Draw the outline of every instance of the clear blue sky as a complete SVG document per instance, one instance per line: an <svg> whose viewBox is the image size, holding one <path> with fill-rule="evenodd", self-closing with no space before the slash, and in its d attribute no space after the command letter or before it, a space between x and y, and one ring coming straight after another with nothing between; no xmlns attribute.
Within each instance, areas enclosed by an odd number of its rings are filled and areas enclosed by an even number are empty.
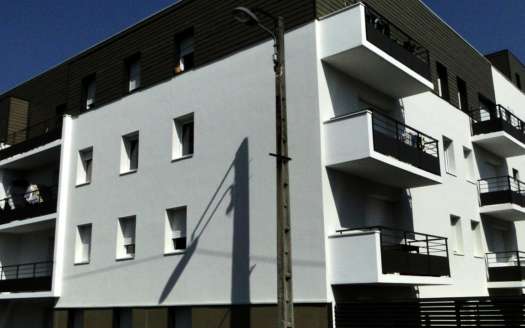
<svg viewBox="0 0 525 328"><path fill-rule="evenodd" d="M0 12L0 93L5 91L61 62L71 56L110 36L159 10L171 5L175 0L26 0L6 1L1 1ZM483 53L509 48L525 62L525 0L423 0L428 4L454 28Z"/></svg>

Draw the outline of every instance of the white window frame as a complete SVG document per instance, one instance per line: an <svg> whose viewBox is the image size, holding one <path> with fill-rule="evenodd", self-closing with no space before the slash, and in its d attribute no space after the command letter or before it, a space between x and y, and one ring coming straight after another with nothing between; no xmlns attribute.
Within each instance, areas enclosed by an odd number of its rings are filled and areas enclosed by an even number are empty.
<svg viewBox="0 0 525 328"><path fill-rule="evenodd" d="M89 147L83 149L78 152L77 161L77 172L76 185L78 186L90 184L92 180L93 170L93 147Z"/></svg>
<svg viewBox="0 0 525 328"><path fill-rule="evenodd" d="M135 91L141 87L141 64L140 57L135 57L137 58L130 59L127 65L128 75L128 92L132 93L131 92Z"/></svg>
<svg viewBox="0 0 525 328"><path fill-rule="evenodd" d="M186 115L178 117L173 120L172 155L172 160L177 160L192 157L195 152L195 119L194 112ZM191 146L186 145L185 131L184 127L188 125L188 124L192 124L192 132ZM187 148L191 148L193 150L188 152Z"/></svg>
<svg viewBox="0 0 525 328"><path fill-rule="evenodd" d="M86 264L90 263L91 259L92 237L92 224L83 224L77 226L76 231L75 251L75 255L74 264Z"/></svg>
<svg viewBox="0 0 525 328"><path fill-rule="evenodd" d="M464 237L462 224L462 220L460 216L450 215L451 233L452 250L455 255L464 255Z"/></svg>
<svg viewBox="0 0 525 328"><path fill-rule="evenodd" d="M126 216L118 219L117 240L117 245L116 256L117 260L131 259L135 258L136 250L136 216ZM130 246L132 246L132 252L130 252Z"/></svg>
<svg viewBox="0 0 525 328"><path fill-rule="evenodd" d="M476 180L475 163L473 150L469 148L464 146L463 149L463 154L465 161L465 169L466 167L465 174L466 180L474 183Z"/></svg>
<svg viewBox="0 0 525 328"><path fill-rule="evenodd" d="M140 156L140 142L139 133L140 132L136 131L122 136L121 141L121 155L120 174L124 174L133 173L138 171ZM135 141L137 146L134 148L131 147Z"/></svg>
<svg viewBox="0 0 525 328"><path fill-rule="evenodd" d="M482 231L481 226L482 228L481 221L471 220L471 229L473 241L473 253L474 257L483 258L485 253L483 245Z"/></svg>
<svg viewBox="0 0 525 328"><path fill-rule="evenodd" d="M181 207L171 208L166 210L165 221L165 254L170 254L183 253L187 248L188 244L187 235L188 213L186 205ZM184 248L176 248L176 244L175 239L180 239L185 238L186 239Z"/></svg>
<svg viewBox="0 0 525 328"><path fill-rule="evenodd" d="M456 176L456 160L454 142L453 140L445 136L444 135L442 139L443 145L443 150L445 163L445 167L446 173Z"/></svg>

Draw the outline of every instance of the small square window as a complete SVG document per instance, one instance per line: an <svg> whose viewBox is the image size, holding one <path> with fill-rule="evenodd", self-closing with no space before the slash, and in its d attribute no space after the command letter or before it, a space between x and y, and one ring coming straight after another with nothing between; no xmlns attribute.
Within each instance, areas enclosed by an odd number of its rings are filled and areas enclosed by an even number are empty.
<svg viewBox="0 0 525 328"><path fill-rule="evenodd" d="M175 59L176 63L175 70L175 74L177 75L194 68L194 44L193 31L188 31L175 36Z"/></svg>
<svg viewBox="0 0 525 328"><path fill-rule="evenodd" d="M89 148L79 151L77 170L77 185L82 185L91 183L93 166L93 148Z"/></svg>
<svg viewBox="0 0 525 328"><path fill-rule="evenodd" d="M172 158L176 159L193 155L194 151L194 115L190 114L183 117L178 118L174 120L173 145L172 154Z"/></svg>
<svg viewBox="0 0 525 328"><path fill-rule="evenodd" d="M141 84L141 68L140 55L137 54L131 57L126 60L127 76L127 91L132 92L140 88Z"/></svg>
<svg viewBox="0 0 525 328"><path fill-rule="evenodd" d="M90 262L91 249L92 227L91 223L85 225L81 225L77 227L76 243L75 250L75 264L84 264Z"/></svg>
<svg viewBox="0 0 525 328"><path fill-rule="evenodd" d="M165 249L165 253L171 253L185 250L187 246L187 236L186 232L187 222L187 207L180 207L178 208L168 209L166 212L166 232Z"/></svg>
<svg viewBox="0 0 525 328"><path fill-rule="evenodd" d="M117 236L117 259L130 259L135 257L135 238L136 216L130 217L119 218L119 226Z"/></svg>
<svg viewBox="0 0 525 328"><path fill-rule="evenodd" d="M133 133L129 134L122 137L121 162L120 174L123 174L137 171L139 162L139 135L138 131Z"/></svg>

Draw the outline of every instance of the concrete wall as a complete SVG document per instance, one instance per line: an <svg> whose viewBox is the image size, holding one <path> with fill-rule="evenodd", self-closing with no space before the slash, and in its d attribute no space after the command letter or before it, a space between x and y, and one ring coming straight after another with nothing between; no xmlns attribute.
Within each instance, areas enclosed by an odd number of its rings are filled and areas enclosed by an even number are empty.
<svg viewBox="0 0 525 328"><path fill-rule="evenodd" d="M145 90L96 111L84 114L73 120L71 143L72 152L67 189L68 207L64 217L66 221L65 255L61 296L57 307L82 307L214 304L221 303L263 303L276 301L275 230L275 160L267 154L274 151L274 84L271 59L272 44L267 42L209 66L198 69L151 89ZM320 180L320 143L315 70L304 69L314 65L316 56L315 25L311 24L287 34L288 90L291 167L291 205L293 232L295 301L320 302L327 300L324 283L325 279L324 246ZM165 209L187 205L188 249L183 254L164 256ZM195 153L193 158L171 162L173 119L194 112L195 122ZM136 214L136 255L134 260L115 261L117 218ZM121 136L138 130L140 137L139 170L134 174L119 177ZM75 266L73 262L76 226L84 223L93 223L91 261L89 265ZM93 176L91 185L75 187L76 151L93 146Z"/></svg>

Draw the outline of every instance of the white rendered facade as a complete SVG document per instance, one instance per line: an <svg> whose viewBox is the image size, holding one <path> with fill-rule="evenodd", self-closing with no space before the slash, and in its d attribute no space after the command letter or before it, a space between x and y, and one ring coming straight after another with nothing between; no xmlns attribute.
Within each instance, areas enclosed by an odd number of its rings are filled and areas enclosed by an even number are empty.
<svg viewBox="0 0 525 328"><path fill-rule="evenodd" d="M255 305L276 304L275 162L268 154L274 152L274 77L271 68L272 43L267 41L94 110L64 118L61 140L36 150L37 155L60 146L60 153L52 163L59 172L57 211L49 216L31 219L14 227L0 224L0 245L13 243L9 231L30 232L43 238L54 235L52 291L17 294L0 294L0 298L54 298L56 309L88 309L162 307L193 307L250 304ZM386 298L394 288L403 288L422 298L486 296L502 290L517 292L525 287L521 281L493 283L487 280L486 252L525 250L525 224L519 218L521 209L481 209L478 179L516 174L512 169L525 173L525 154L509 158L496 155L473 141L470 117L432 92L433 83L367 41L364 29L364 6L358 5L290 31L286 36L290 163L294 301L303 304L335 304L353 296L345 290L358 286L381 287ZM338 230L382 226L448 238L449 276L424 276L382 273L380 232L363 230L342 233ZM439 175L374 150L372 116L369 107L380 108L385 114L439 141ZM497 102L525 120L525 95L493 67L493 76ZM167 210L185 208L186 249L169 252L169 224ZM192 155L174 156L177 142L176 120L193 114L194 150ZM138 135L138 169L122 173L123 136ZM133 256L122 258L118 244L129 237L120 231L119 219L134 217ZM13 254L8 247L0 249L0 262L32 262L44 256L41 245L33 250L18 249L20 258L9 261L2 258ZM88 260L75 261L79 245L78 226L91 225ZM92 149L91 177L87 183L79 183L80 151ZM178 325L191 328L191 313L180 311ZM10 174L14 160L0 162L1 178ZM443 139L452 141L452 150L444 150ZM46 168L38 164L31 172ZM459 226L451 227L452 217ZM5 193L8 184L2 180Z"/></svg>

